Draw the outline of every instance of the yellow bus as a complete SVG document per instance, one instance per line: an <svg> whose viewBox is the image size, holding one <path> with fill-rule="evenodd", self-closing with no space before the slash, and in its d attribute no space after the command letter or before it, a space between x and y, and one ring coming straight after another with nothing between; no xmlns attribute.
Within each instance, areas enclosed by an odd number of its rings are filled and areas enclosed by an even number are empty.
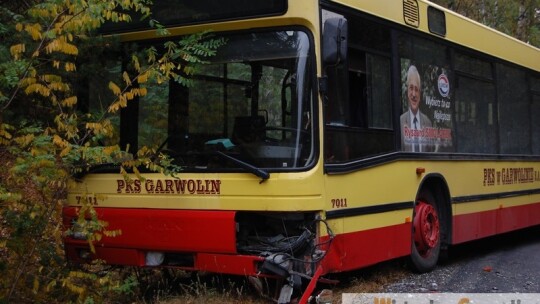
<svg viewBox="0 0 540 304"><path fill-rule="evenodd" d="M158 51L164 40L209 30L227 42L190 77L192 86L183 86L172 80L164 85L147 85L148 95L129 103L116 120L115 142L132 152L142 145L159 146L181 170L173 176L142 171L143 178L127 182L115 164L91 168L69 195L63 222L69 231L84 199L93 201L99 218L109 223L108 230L122 230L120 235L100 239L92 253L83 234L73 233L64 238L67 258L78 263L100 258L110 264L149 267L168 267L262 278L282 278L278 301L285 303L298 296L304 302L325 274L350 270L408 255L414 268L421 272L433 270L440 255L452 245L513 230L540 224L540 119L540 50L423 0L323 0L234 0L228 1L188 0L180 1L155 1L153 14L172 34L164 39L139 22L111 29L129 49L154 45ZM97 73L88 83L86 109L96 109L108 94L100 89L110 80L119 78L125 59L119 54L103 59L108 73Z"/></svg>

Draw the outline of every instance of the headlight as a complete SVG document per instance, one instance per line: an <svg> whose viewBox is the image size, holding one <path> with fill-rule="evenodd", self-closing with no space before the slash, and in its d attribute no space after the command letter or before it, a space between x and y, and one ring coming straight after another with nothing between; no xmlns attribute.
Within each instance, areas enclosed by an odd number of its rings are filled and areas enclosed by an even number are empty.
<svg viewBox="0 0 540 304"><path fill-rule="evenodd" d="M148 252L147 251L145 260L146 266L158 266L162 264L164 260L164 253L162 252Z"/></svg>

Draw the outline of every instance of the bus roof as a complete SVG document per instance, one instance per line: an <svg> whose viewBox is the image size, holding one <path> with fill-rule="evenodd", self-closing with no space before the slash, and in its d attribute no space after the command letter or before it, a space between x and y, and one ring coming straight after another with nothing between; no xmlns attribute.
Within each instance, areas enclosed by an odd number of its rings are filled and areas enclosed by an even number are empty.
<svg viewBox="0 0 540 304"><path fill-rule="evenodd" d="M540 49L477 22L438 5L425 0L381 0L377 1L365 0L334 0L333 2L357 9L381 18L410 27L415 28L421 31L468 48L523 66L536 71L540 71ZM431 33L428 26L428 7L434 8L440 11L444 12L446 24L446 32L444 36ZM410 14L410 7L418 10Z"/></svg>

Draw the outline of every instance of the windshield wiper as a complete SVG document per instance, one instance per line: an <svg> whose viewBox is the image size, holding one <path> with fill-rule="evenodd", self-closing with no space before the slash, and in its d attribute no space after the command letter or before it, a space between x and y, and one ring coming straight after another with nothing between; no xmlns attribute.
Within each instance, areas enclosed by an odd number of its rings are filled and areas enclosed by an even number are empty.
<svg viewBox="0 0 540 304"><path fill-rule="evenodd" d="M262 169L256 167L250 164L233 157L224 153L220 151L215 151L216 154L236 164L242 168L262 179L261 180L260 183L262 183L268 179L269 179L270 175L270 173Z"/></svg>

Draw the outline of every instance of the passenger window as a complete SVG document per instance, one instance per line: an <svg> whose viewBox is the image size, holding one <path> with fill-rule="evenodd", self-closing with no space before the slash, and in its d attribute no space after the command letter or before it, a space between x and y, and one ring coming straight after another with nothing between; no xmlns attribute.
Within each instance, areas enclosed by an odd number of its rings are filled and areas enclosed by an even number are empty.
<svg viewBox="0 0 540 304"><path fill-rule="evenodd" d="M455 68L457 75L456 84L455 88L456 92L455 112L456 120L456 143L458 152L469 153L498 153L498 125L496 95L492 64L489 62L467 54L456 52L454 58Z"/></svg>
<svg viewBox="0 0 540 304"><path fill-rule="evenodd" d="M458 152L471 153L497 153L497 129L495 113L496 104L495 101L495 85L491 83L464 76L458 76L456 83L456 104L455 108L456 122L456 130L457 138L456 143Z"/></svg>
<svg viewBox="0 0 540 304"><path fill-rule="evenodd" d="M533 154L540 155L540 119L531 119L532 126L531 130L532 140L532 150ZM532 96L532 100L531 115L533 117L540 117L540 92Z"/></svg>
<svg viewBox="0 0 540 304"><path fill-rule="evenodd" d="M528 154L531 152L530 139L530 96L527 94L528 90L526 75L524 71L504 65L498 63L497 69L499 120L500 152L504 154Z"/></svg>
<svg viewBox="0 0 540 304"><path fill-rule="evenodd" d="M349 54L347 66L341 67L341 71L335 71L328 73L330 87L329 94L333 99L328 101L326 115L326 160L330 163L346 162L369 156L390 152L395 149L392 119L391 77L390 44L390 30L368 20L358 19L349 19Z"/></svg>
<svg viewBox="0 0 540 304"><path fill-rule="evenodd" d="M389 59L381 56L368 54L366 59L367 65L367 78L366 89L367 93L368 125L369 128L392 129L392 107L391 90L389 89L391 86L390 61Z"/></svg>

